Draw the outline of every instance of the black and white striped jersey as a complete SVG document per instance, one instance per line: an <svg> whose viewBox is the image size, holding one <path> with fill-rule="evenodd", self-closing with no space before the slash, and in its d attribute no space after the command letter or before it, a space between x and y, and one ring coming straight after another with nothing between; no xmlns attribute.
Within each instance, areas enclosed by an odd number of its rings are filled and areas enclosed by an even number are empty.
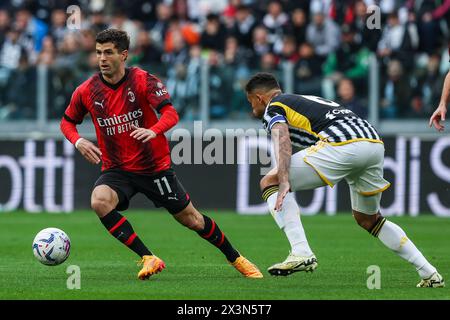
<svg viewBox="0 0 450 320"><path fill-rule="evenodd" d="M314 145L317 141L322 140L326 141L333 145L340 145L362 140L382 143L380 136L372 125L367 121L359 117L351 111L333 101L327 100L317 96L286 94L280 94L273 98L266 108L263 118L264 127L270 135L274 123L286 123L289 127L290 137L293 145L304 148Z"/></svg>

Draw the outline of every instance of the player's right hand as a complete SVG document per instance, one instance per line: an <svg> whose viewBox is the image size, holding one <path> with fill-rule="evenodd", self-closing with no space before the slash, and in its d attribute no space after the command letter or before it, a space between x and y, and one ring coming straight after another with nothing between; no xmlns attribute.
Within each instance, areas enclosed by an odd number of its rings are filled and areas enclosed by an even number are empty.
<svg viewBox="0 0 450 320"><path fill-rule="evenodd" d="M97 164L100 163L100 158L102 154L99 148L94 144L88 140L83 138L81 138L77 144L76 148L83 156L88 161L93 164Z"/></svg>
<svg viewBox="0 0 450 320"><path fill-rule="evenodd" d="M441 103L430 118L429 125L431 128L432 124L440 132L444 130L444 125L439 122L441 121L445 121L445 118L447 109L445 105Z"/></svg>

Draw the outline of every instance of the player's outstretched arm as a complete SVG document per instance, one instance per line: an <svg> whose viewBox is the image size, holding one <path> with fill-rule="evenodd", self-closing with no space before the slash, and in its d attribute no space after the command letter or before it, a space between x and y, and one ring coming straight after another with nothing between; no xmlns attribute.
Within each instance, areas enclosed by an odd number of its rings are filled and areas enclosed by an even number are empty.
<svg viewBox="0 0 450 320"><path fill-rule="evenodd" d="M285 197L290 190L289 177L289 170L292 153L292 146L289 133L288 127L286 123L276 123L273 127L271 133L275 146L275 150L277 161L278 176L279 184L279 188L277 200L275 206L275 211L280 211L282 208L282 204Z"/></svg>
<svg viewBox="0 0 450 320"><path fill-rule="evenodd" d="M444 126L441 122L441 121L445 121L445 118L447 110L447 105L449 104L450 100L450 71L449 71L445 79L443 88L441 98L439 105L433 114L430 118L429 124L430 128L433 124L438 131L442 131L444 130Z"/></svg>

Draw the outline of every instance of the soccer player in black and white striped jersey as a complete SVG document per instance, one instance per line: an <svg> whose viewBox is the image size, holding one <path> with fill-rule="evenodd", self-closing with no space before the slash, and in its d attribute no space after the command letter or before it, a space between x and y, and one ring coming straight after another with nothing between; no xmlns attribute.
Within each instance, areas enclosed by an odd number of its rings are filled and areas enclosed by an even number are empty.
<svg viewBox="0 0 450 320"><path fill-rule="evenodd" d="M265 128L272 137L278 165L262 178L260 185L264 200L268 202L269 209L279 227L284 231L291 245L291 252L286 260L269 267L268 271L273 275L288 275L297 271L313 271L317 266L317 260L309 245L300 219L299 210L293 191L311 189L328 185L332 187L344 178L349 186L353 215L357 223L397 254L415 266L421 279L417 287L444 287L444 280L435 267L431 265L399 226L389 221L380 214L381 193L391 185L383 177L384 147L383 141L372 125L338 103L314 96L283 94L275 77L268 73L258 73L249 80L245 89L255 117L262 119ZM292 146L304 148L292 155Z"/></svg>

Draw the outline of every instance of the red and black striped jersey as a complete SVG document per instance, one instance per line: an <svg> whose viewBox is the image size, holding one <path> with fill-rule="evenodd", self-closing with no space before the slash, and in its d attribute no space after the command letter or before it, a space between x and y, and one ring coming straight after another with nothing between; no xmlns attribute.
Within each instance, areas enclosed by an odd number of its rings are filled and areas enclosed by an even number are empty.
<svg viewBox="0 0 450 320"><path fill-rule="evenodd" d="M100 73L94 75L83 83L74 91L70 103L65 112L64 116L66 120L79 125L88 112L95 127L98 145L102 153L102 170L116 169L139 173L153 173L170 168L171 163L168 143L164 134L158 134L155 138L144 143L129 136L133 130L131 126L149 128L159 121L157 114L164 106L171 104L169 95L163 83L156 77L137 67L126 68L125 76L117 83L113 85L107 82Z"/></svg>

